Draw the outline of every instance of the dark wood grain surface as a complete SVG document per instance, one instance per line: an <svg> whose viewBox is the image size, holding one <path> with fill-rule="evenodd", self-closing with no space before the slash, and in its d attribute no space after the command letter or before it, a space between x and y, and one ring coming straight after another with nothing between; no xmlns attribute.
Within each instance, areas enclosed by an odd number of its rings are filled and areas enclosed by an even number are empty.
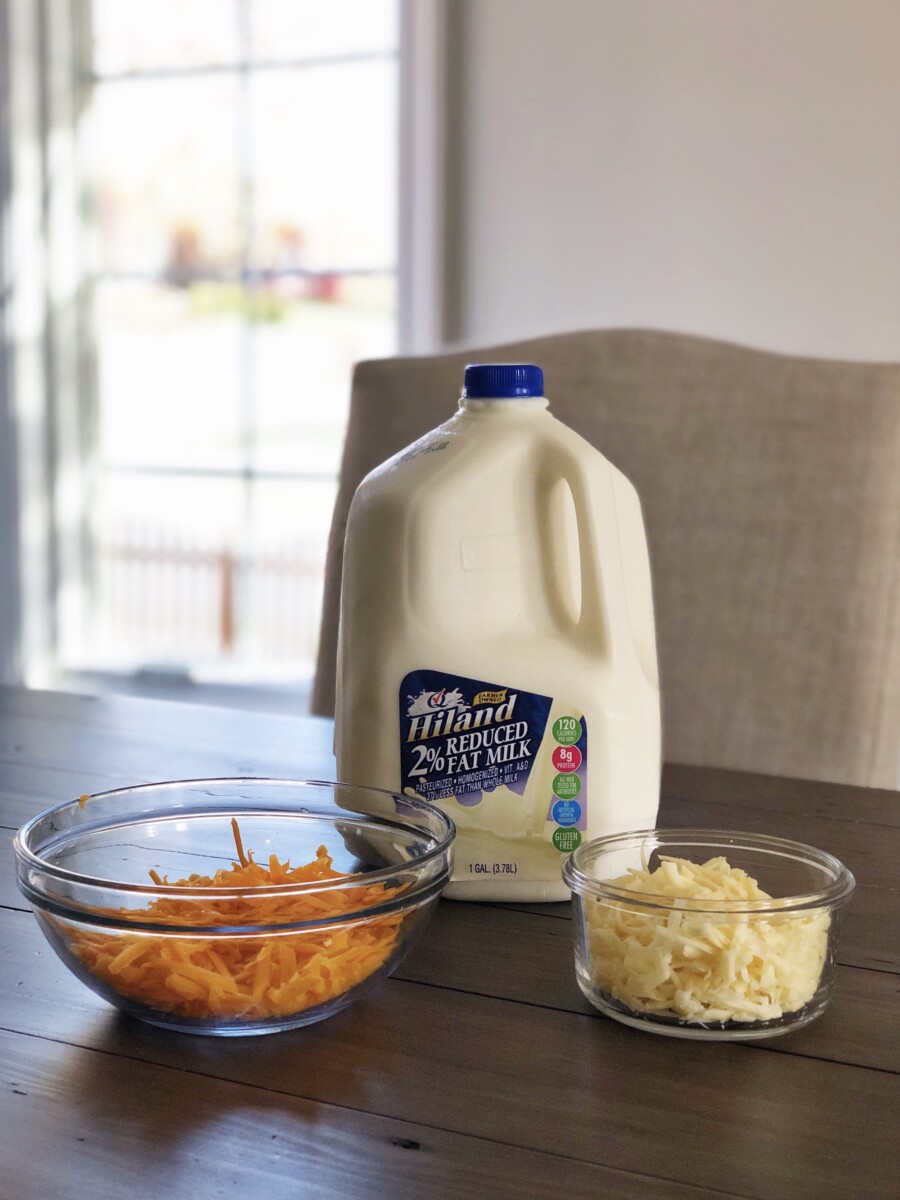
<svg viewBox="0 0 900 1200"><path fill-rule="evenodd" d="M170 1034L121 1017L71 976L46 944L15 886L10 842L16 827L42 808L86 791L163 779L230 775L333 776L330 723L119 698L94 698L0 689L0 1132L0 1200L138 1196L192 1197L361 1197L610 1197L687 1200L733 1195L761 1200L889 1198L900 1196L898 1165L900 929L896 865L900 848L900 796L894 793L677 766L666 768L660 825L758 830L797 838L838 854L856 874L859 888L843 925L836 998L822 1019L794 1035L746 1045L696 1044L636 1033L598 1015L574 984L569 905L442 904L417 950L371 996L325 1023L268 1038L221 1040Z"/></svg>

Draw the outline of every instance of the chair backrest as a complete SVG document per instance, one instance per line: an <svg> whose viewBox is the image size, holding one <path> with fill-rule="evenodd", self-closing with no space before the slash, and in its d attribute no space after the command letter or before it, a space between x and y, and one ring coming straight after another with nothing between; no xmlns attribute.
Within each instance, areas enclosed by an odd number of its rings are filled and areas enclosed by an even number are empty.
<svg viewBox="0 0 900 1200"><path fill-rule="evenodd" d="M653 572L663 705L664 748L667 760L885 787L897 787L900 740L900 365L855 363L787 357L685 335L634 330L580 332L449 354L359 363L354 374L350 420L328 553L322 631L312 709L321 714L333 713L335 658L344 531L352 493L369 470L453 413L466 361L535 361L544 368L551 411L595 445L632 480L643 501Z"/></svg>

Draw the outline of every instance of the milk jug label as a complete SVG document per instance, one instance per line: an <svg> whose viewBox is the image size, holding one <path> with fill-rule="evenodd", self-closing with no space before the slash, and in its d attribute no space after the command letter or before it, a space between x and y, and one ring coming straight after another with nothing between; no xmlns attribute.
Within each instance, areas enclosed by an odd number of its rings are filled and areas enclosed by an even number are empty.
<svg viewBox="0 0 900 1200"><path fill-rule="evenodd" d="M474 679L425 669L408 673L400 687L400 757L402 789L440 807L457 823L454 880L474 879L483 874L516 876L521 879L557 880L562 856L577 848L587 827L587 726L582 712L565 701L494 681Z"/></svg>

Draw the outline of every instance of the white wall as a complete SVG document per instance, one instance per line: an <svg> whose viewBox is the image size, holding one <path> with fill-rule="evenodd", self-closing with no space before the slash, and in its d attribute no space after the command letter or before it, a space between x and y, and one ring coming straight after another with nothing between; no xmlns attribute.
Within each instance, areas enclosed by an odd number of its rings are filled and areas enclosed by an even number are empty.
<svg viewBox="0 0 900 1200"><path fill-rule="evenodd" d="M449 197L450 237L446 339L475 342L583 327L642 326L702 333L776 350L839 357L900 360L900 0L451 0L451 65Z"/></svg>

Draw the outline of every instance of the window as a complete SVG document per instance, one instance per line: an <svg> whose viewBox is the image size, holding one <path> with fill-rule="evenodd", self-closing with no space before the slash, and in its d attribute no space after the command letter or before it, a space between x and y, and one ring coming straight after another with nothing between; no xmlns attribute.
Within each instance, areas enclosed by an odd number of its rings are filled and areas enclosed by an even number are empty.
<svg viewBox="0 0 900 1200"><path fill-rule="evenodd" d="M60 663L69 668L131 668L159 662L252 680L309 674L317 640L322 573L354 361L392 354L396 348L398 0L93 0L84 10L82 78L77 157L84 211L81 250L85 266L79 396L86 486L71 587L83 596L60 627Z"/></svg>

